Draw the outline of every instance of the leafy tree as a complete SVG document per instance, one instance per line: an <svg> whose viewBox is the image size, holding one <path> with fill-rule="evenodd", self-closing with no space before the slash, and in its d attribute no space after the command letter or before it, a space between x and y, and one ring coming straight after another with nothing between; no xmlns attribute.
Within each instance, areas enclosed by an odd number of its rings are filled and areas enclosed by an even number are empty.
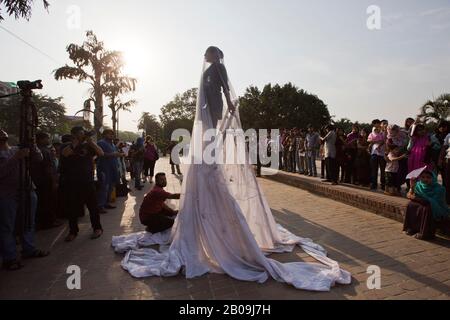
<svg viewBox="0 0 450 320"><path fill-rule="evenodd" d="M6 12L9 16L14 15L15 19L23 18L29 20L31 16L32 6L35 0L0 0L0 21L4 20L2 9L3 5L6 9ZM42 0L43 6L44 4L45 9L48 9L50 3L46 0Z"/></svg>
<svg viewBox="0 0 450 320"><path fill-rule="evenodd" d="M164 140L170 140L173 131L182 128L191 131L194 123L197 100L197 88L192 88L181 94L177 94L174 99L161 108L161 115L159 116L163 133Z"/></svg>
<svg viewBox="0 0 450 320"><path fill-rule="evenodd" d="M39 122L38 126L38 130L48 133L52 136L63 131L67 122L65 116L65 107L62 101L62 97L54 98L44 95L34 95L35 104L37 109L38 116Z"/></svg>
<svg viewBox="0 0 450 320"><path fill-rule="evenodd" d="M143 130L145 133L145 135L150 135L155 141L161 138L161 126L157 119L155 115L151 114L148 112L144 112L139 120L138 127L139 130Z"/></svg>
<svg viewBox="0 0 450 320"><path fill-rule="evenodd" d="M441 95L433 101L428 101L421 107L420 112L418 116L419 120L425 123L436 122L443 120L450 120L450 94L446 93Z"/></svg>
<svg viewBox="0 0 450 320"><path fill-rule="evenodd" d="M247 88L245 93L240 99L240 114L242 123L245 128L266 129L289 128L297 127L304 128L309 124L311 124L318 128L326 124L330 123L331 119L327 106L315 95L309 93L302 89L299 89L289 82L283 86L268 84L261 90L254 86Z"/></svg>
<svg viewBox="0 0 450 320"><path fill-rule="evenodd" d="M106 50L103 42L98 40L95 34L91 31L87 31L86 34L87 39L81 46L73 43L68 46L66 50L69 54L69 58L73 61L73 66L66 65L54 71L55 80L68 79L75 79L79 82L87 82L91 87L91 99L94 103L94 127L98 135L103 124L103 95L107 92L108 86L119 72L123 64L122 54L117 51L112 51Z"/></svg>
<svg viewBox="0 0 450 320"><path fill-rule="evenodd" d="M132 142L136 141L136 140L140 135L139 133L127 131L119 131L118 134L118 138L122 141L128 142Z"/></svg>
<svg viewBox="0 0 450 320"><path fill-rule="evenodd" d="M364 123L354 122L347 118L343 118L337 121L334 120L332 121L334 125L338 128L340 128L347 134L351 132L352 130L353 125L356 124L358 125L360 129L367 128L365 129L371 130L372 125L368 123Z"/></svg>
<svg viewBox="0 0 450 320"><path fill-rule="evenodd" d="M37 110L38 120L38 130L54 135L58 133L65 133L69 124L65 116L65 107L62 101L62 97L54 98L45 95L33 94L33 101L35 104ZM11 135L19 136L21 96L15 96L8 99L0 99L0 127Z"/></svg>

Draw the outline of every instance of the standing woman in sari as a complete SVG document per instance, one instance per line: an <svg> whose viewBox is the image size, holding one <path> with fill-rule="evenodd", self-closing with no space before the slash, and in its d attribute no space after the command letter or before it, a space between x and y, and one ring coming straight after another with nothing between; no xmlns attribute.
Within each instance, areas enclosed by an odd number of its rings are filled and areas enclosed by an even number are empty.
<svg viewBox="0 0 450 320"><path fill-rule="evenodd" d="M409 153L408 164L408 171L411 172L414 170L427 166L427 167L431 166L431 161L430 152L431 142L430 137L427 133L424 124L417 124L413 130L412 136L409 143L408 148Z"/></svg>

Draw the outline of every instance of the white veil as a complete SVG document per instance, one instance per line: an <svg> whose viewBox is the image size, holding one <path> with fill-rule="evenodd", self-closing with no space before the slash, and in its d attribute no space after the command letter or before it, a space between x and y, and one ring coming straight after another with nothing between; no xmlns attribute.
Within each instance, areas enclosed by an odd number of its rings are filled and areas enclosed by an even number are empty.
<svg viewBox="0 0 450 320"><path fill-rule="evenodd" d="M350 274L339 267L338 263L328 258L324 249L310 240L295 236L275 222L269 206L257 182L253 169L246 156L246 163L227 161L217 164L207 164L202 157L204 151L210 146L212 142L203 142L203 136L212 126L211 108L206 98L204 78L205 71L212 66L226 72L222 58L219 65L204 64L199 88L196 113L189 153L183 162L185 174L181 190L180 211L171 232L157 234L141 233L113 238L112 244L117 252L128 251L121 265L135 277L158 276L173 276L183 272L187 278L197 277L209 272L225 273L236 279L250 281L264 282L270 276L279 281L289 283L299 289L326 291L336 283L348 284L351 280ZM237 157L243 152L241 130L238 101L227 75L222 73L221 78L227 82L221 85L223 89L229 88L229 97L223 97L232 103L236 109L233 115L228 110L226 103L223 108L222 119L217 125L217 138L223 139L222 133L227 132L225 136L233 141L216 150L215 155L231 153ZM265 256L272 252L291 252L297 243L304 251L322 263L281 263ZM153 244L168 244L160 247L160 252L146 247ZM228 133L231 128L238 131L234 136Z"/></svg>

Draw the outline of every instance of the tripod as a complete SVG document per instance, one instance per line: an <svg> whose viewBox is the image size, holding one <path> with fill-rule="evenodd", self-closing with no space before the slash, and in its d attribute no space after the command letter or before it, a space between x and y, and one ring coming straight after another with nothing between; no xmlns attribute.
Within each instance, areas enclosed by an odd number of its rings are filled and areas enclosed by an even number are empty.
<svg viewBox="0 0 450 320"><path fill-rule="evenodd" d="M21 95L22 99L20 105L19 128L20 126L19 139L19 147L22 148L32 149L35 144L35 136L38 124L38 117L36 107L32 100L32 90L37 89L42 89L41 79L33 82L27 81L21 81L17 82L17 86L20 88L20 92L0 97L1 98L5 98L17 95ZM29 230L32 225L31 198L31 194L33 187L31 176L31 161L30 156L19 160L19 190L18 209L16 221L16 229L18 234L21 235L25 230Z"/></svg>

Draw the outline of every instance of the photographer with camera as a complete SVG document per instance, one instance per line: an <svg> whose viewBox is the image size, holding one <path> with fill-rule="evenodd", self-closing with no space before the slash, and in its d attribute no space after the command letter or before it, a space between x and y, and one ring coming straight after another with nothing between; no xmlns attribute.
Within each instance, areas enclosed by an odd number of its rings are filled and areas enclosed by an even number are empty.
<svg viewBox="0 0 450 320"><path fill-rule="evenodd" d="M71 129L72 141L63 147L61 154L64 164L61 179L62 188L66 194L64 204L65 204L69 221L69 234L65 239L66 243L72 241L77 237L79 231L78 224L78 217L83 215L84 205L86 205L89 211L91 224L93 229L93 233L90 239L97 239L104 233L100 221L99 209L97 205L95 184L94 183L94 157L100 157L104 155L103 151L92 139L92 133L86 133L83 127L75 127Z"/></svg>
<svg viewBox="0 0 450 320"><path fill-rule="evenodd" d="M22 253L22 258L39 258L47 256L49 252L36 249L34 241L34 221L37 204L37 197L34 190L21 190L20 186L21 168L20 164L25 158L30 158L32 164L38 162L42 161L42 154L34 143L31 147L10 147L8 143L8 134L4 131L0 129L0 240L1 256L3 260L3 268L10 271L18 270L23 267L17 256L15 232L16 220L20 220L17 215L19 205L25 205L19 202L20 192L26 192L25 197L29 196L29 206L31 222L25 226L23 230L18 230L21 235Z"/></svg>

